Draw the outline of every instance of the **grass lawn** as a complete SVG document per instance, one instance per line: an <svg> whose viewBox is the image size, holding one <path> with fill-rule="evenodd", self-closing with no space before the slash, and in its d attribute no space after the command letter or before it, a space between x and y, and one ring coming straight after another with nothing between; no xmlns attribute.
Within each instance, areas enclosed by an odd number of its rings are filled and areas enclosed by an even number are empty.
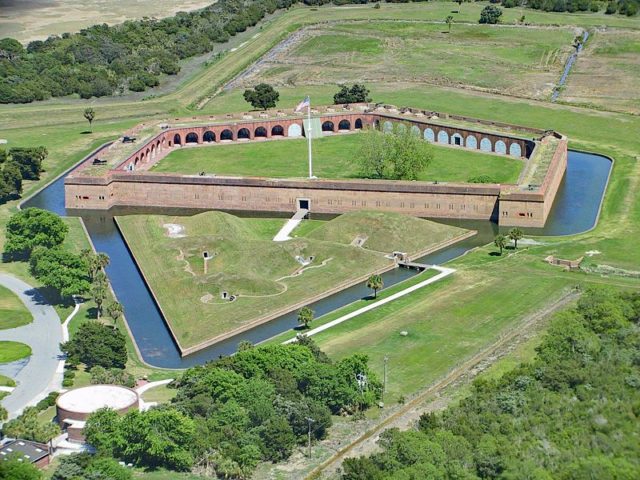
<svg viewBox="0 0 640 480"><path fill-rule="evenodd" d="M15 328L30 323L33 319L31 314L17 296L7 288L0 286L0 329L6 329Z"/></svg>
<svg viewBox="0 0 640 480"><path fill-rule="evenodd" d="M2 375L0 375L0 386L4 386L13 387L16 385L14 380L9 377Z"/></svg>
<svg viewBox="0 0 640 480"><path fill-rule="evenodd" d="M253 85L258 79L275 85L310 84L335 84L337 79L344 79L356 76L369 82L418 81L437 84L454 84L494 90L504 93L542 98L548 97L568 55L572 52L573 30L567 27L513 28L497 28L488 25L470 24L453 25L450 34L441 23L387 21L349 22L310 27L298 42L269 57L254 74L243 78L241 84L244 88Z"/></svg>
<svg viewBox="0 0 640 480"><path fill-rule="evenodd" d="M274 177L304 177L308 174L307 153L307 143L305 139L289 139L284 140L239 144L223 144L206 147L186 148L175 150L153 167L153 172L174 172L192 174L204 171L209 173ZM488 175L498 183L516 183L524 165L523 161L503 156L486 154L459 148L437 146L433 145L434 160L420 176L419 180L461 182L480 175ZM359 164L357 159L362 141L358 134L332 135L313 141L314 173L321 178L359 178Z"/></svg>
<svg viewBox="0 0 640 480"><path fill-rule="evenodd" d="M177 393L177 389L173 388L170 388L166 385L161 385L145 392L142 397L145 402L149 402L168 403L175 397Z"/></svg>
<svg viewBox="0 0 640 480"><path fill-rule="evenodd" d="M187 347L245 325L258 318L295 309L295 305L310 302L312 298L337 286L365 278L372 272L391 267L394 263L382 253L397 250L416 252L462 234L464 230L406 216L373 212L360 212L340 217L317 227L306 237L298 237L286 242L272 242L274 219L243 219L220 212L210 212L190 217L142 216L119 217L118 222L140 266L157 297L182 346ZM170 238L165 224L175 224L183 226L182 237ZM368 237L362 248L349 245L357 236ZM208 261L206 275L202 254L205 250L214 257ZM233 302L221 298L222 291L238 296ZM299 260L314 257L311 264L303 266ZM281 226L286 220L279 220Z"/></svg>
<svg viewBox="0 0 640 480"><path fill-rule="evenodd" d="M314 329L359 309L376 302L412 286L438 274L437 270L429 269L404 281L398 283L392 286L379 291L376 298L371 295L324 315L314 319L309 328ZM294 330L289 330L268 340L266 343L281 343L295 337L299 334L304 334L305 330L301 328Z"/></svg>
<svg viewBox="0 0 640 480"><path fill-rule="evenodd" d="M494 249L488 247L448 264L458 270L454 275L391 303L313 336L320 347L336 360L356 352L367 354L375 370L382 375L384 355L389 355L389 384L390 400L395 401L399 397L413 394L445 374L459 362L495 341L506 329L514 328L518 320L533 312L574 286L603 281L596 277L567 273L543 264L538 249L521 250L504 257L490 256ZM627 281L626 286L638 289L639 281ZM407 336L399 335L402 330L409 332Z"/></svg>
<svg viewBox="0 0 640 480"><path fill-rule="evenodd" d="M15 361L30 356L32 352L30 347L27 345L22 343L10 341L0 341L0 363L6 363Z"/></svg>

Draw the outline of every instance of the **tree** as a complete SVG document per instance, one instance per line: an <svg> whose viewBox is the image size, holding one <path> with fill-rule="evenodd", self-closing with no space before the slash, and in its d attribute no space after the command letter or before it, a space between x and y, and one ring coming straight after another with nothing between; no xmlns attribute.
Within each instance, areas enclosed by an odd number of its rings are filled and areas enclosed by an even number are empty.
<svg viewBox="0 0 640 480"><path fill-rule="evenodd" d="M308 307L303 307L298 313L298 323L308 329L310 324L313 320L314 316L314 312Z"/></svg>
<svg viewBox="0 0 640 480"><path fill-rule="evenodd" d="M342 85L339 90L334 96L334 104L363 103L372 101L369 95L369 91L364 84L355 83L350 88L346 85Z"/></svg>
<svg viewBox="0 0 640 480"><path fill-rule="evenodd" d="M524 235L524 232L519 228L516 227L509 230L508 235L509 238L514 241L514 246L517 250L517 246L518 240L522 239Z"/></svg>
<svg viewBox="0 0 640 480"><path fill-rule="evenodd" d="M90 131L92 127L92 123L95 117L95 112L93 108L89 107L86 107L83 113L84 118L88 121L90 126Z"/></svg>
<svg viewBox="0 0 640 480"><path fill-rule="evenodd" d="M390 131L382 132L375 129L368 129L362 136L362 142L359 154L360 168L360 175L365 178L381 178L399 180L416 180L421 172L429 165L433 158L432 147L412 131L406 124L395 124Z"/></svg>
<svg viewBox="0 0 640 480"><path fill-rule="evenodd" d="M22 174L19 165L12 160L5 163L2 169L2 179L6 187L6 194L2 196L8 199L12 195L19 196L22 192Z"/></svg>
<svg viewBox="0 0 640 480"><path fill-rule="evenodd" d="M114 323L122 316L124 312L124 308L122 304L116 301L113 301L106 306L107 314L113 319Z"/></svg>
<svg viewBox="0 0 640 480"><path fill-rule="evenodd" d="M97 315L97 319L99 320L102 314L102 309L104 301L107 296L108 285L106 276L104 272L99 271L96 275L90 288L90 293L92 299L96 305Z"/></svg>
<svg viewBox="0 0 640 480"><path fill-rule="evenodd" d="M46 248L41 245L33 249L30 260L30 266L32 274L46 286L55 289L61 297L70 297L76 295L80 295L88 291L90 287L89 279L87 273L87 266L84 258L58 247L54 248Z"/></svg>
<svg viewBox="0 0 640 480"><path fill-rule="evenodd" d="M94 281L98 272L103 270L109 264L110 260L109 256L105 253L100 252L96 253L89 249L84 249L81 253L86 260L89 270L89 275L92 282Z"/></svg>
<svg viewBox="0 0 640 480"><path fill-rule="evenodd" d="M375 274L370 276L367 282L367 286L368 288L373 290L374 292L374 298L377 298L377 291L383 288L384 284L383 280L381 275Z"/></svg>
<svg viewBox="0 0 640 480"><path fill-rule="evenodd" d="M121 442L116 441L114 456L143 467L156 468L161 467L173 470L182 471L189 470L194 461L190 449L195 440L196 426L193 420L177 410L172 408L155 408L144 412L132 411L122 417L117 428L117 435L121 437Z"/></svg>
<svg viewBox="0 0 640 480"><path fill-rule="evenodd" d="M260 83L253 90L247 89L243 95L244 99L256 109L264 110L270 108L274 108L279 100L279 93L270 85L264 83Z"/></svg>
<svg viewBox="0 0 640 480"><path fill-rule="evenodd" d="M40 480L43 476L36 466L28 462L23 461L20 454L16 453L7 457L3 457L0 461L0 479L5 480Z"/></svg>
<svg viewBox="0 0 640 480"><path fill-rule="evenodd" d="M454 17L450 15L446 17L445 22L448 26L448 33L452 32L451 31L451 27L454 22Z"/></svg>
<svg viewBox="0 0 640 480"><path fill-rule="evenodd" d="M51 212L35 208L28 208L18 212L11 217L6 225L6 235L5 252L14 255L23 254L28 256L35 247L40 246L47 248L52 248L61 244L64 240L68 231L68 227L59 216Z"/></svg>
<svg viewBox="0 0 640 480"><path fill-rule="evenodd" d="M111 458L98 456L84 452L61 456L59 465L50 480L78 480L82 479L93 480L130 480L132 477L131 469L120 465L115 459Z"/></svg>
<svg viewBox="0 0 640 480"><path fill-rule="evenodd" d="M499 21L502 14L502 10L500 8L493 5L487 5L481 12L479 23L484 24L497 24Z"/></svg>
<svg viewBox="0 0 640 480"><path fill-rule="evenodd" d="M120 426L121 418L117 412L106 407L98 410L88 417L83 432L88 443L95 448L97 454L107 456L114 456L117 449L121 448L123 441Z"/></svg>
<svg viewBox="0 0 640 480"><path fill-rule="evenodd" d="M70 360L84 363L89 369L95 365L99 365L105 368L124 368L127 361L126 338L118 329L101 323L97 321L88 321L80 325L76 333L70 341L61 344L61 350L66 353Z"/></svg>
<svg viewBox="0 0 640 480"><path fill-rule="evenodd" d="M131 388L135 387L135 377L124 370L116 368L109 369L96 365L90 369L91 379L91 384L111 384L122 385Z"/></svg>
<svg viewBox="0 0 640 480"><path fill-rule="evenodd" d="M41 422L38 416L39 410L35 407L26 407L20 416L4 424L1 430L5 436L30 440L42 443L46 443L51 439L60 433L60 429L57 424L49 422Z"/></svg>
<svg viewBox="0 0 640 480"><path fill-rule="evenodd" d="M46 147L42 146L37 147L15 147L10 149L9 154L10 152L11 161L18 165L23 179L28 180L38 180L41 172L42 172L42 164L48 154Z"/></svg>
<svg viewBox="0 0 640 480"><path fill-rule="evenodd" d="M507 242L507 237L506 237L502 234L498 234L494 239L494 245L499 248L500 252L500 256L501 254L502 256L503 250L506 246Z"/></svg>

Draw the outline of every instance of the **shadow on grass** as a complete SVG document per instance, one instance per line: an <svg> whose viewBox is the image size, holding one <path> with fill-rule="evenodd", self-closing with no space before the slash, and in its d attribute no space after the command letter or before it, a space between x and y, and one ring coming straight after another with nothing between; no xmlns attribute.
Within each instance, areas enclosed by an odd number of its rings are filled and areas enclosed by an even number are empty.
<svg viewBox="0 0 640 480"><path fill-rule="evenodd" d="M84 135L91 134L94 132L90 131L85 130L85 131L80 132L80 134Z"/></svg>
<svg viewBox="0 0 640 480"><path fill-rule="evenodd" d="M503 255L499 252L491 251L493 252L489 252L489 256L501 256Z"/></svg>

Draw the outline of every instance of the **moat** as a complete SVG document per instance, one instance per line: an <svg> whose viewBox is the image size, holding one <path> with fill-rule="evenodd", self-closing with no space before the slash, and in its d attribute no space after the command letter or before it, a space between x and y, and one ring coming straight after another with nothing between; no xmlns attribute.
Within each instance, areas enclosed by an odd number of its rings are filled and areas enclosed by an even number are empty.
<svg viewBox="0 0 640 480"><path fill-rule="evenodd" d="M22 207L37 207L52 211L60 215L79 216L83 219L96 250L107 253L111 260L107 272L118 299L124 306L129 327L144 361L155 367L172 368L184 368L233 353L241 339L257 343L297 326L296 312L285 315L263 325L189 356L182 358L144 281L113 220L113 216L140 213L167 213L187 215L195 212L186 210L172 211L153 209L113 209L108 212L67 211L64 206L64 175L24 203ZM525 228L525 232L531 235L552 236L578 234L595 226L612 165L609 159L599 155L570 151L566 174L560 186L547 222L544 228ZM429 264L442 264L463 254L473 248L491 242L498 230L498 225L490 221L446 220L445 223L479 231L478 235L417 260ZM320 316L366 296L370 293L365 285L357 285L309 306ZM413 270L396 269L384 275L385 286L389 287L416 274Z"/></svg>

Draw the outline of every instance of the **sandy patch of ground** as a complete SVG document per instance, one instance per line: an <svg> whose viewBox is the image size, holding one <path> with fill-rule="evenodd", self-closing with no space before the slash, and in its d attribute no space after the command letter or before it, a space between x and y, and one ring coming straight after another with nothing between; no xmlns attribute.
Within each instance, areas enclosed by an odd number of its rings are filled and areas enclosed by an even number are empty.
<svg viewBox="0 0 640 480"><path fill-rule="evenodd" d="M177 224L168 223L162 225L167 231L166 233L169 238L181 238L186 237L185 228L183 225Z"/></svg>
<svg viewBox="0 0 640 480"><path fill-rule="evenodd" d="M216 0L138 0L134 2L118 0L85 0L81 2L74 0L3 0L0 4L0 38L11 37L23 42L39 39L45 40L50 35L76 31L98 23L116 24L131 19L138 19L146 16L159 18L171 16L177 12L199 9L216 2Z"/></svg>

